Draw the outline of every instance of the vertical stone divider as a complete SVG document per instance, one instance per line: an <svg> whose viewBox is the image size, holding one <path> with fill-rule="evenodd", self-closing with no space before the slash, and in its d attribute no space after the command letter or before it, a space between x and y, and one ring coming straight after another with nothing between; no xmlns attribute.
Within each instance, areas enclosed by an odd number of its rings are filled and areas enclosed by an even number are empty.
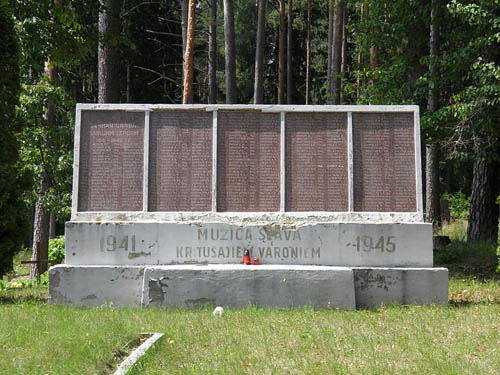
<svg viewBox="0 0 500 375"><path fill-rule="evenodd" d="M144 127L144 148L143 177L143 212L147 212L148 210L149 188L148 184L149 180L149 146L150 124L150 112L151 111L147 110L143 113L145 114Z"/></svg>
<svg viewBox="0 0 500 375"><path fill-rule="evenodd" d="M79 104L77 104L76 114L75 119L75 130L74 149L73 172L72 200L72 215L76 214L78 207L79 181L80 150L81 126L81 108Z"/></svg>
<svg viewBox="0 0 500 375"><path fill-rule="evenodd" d="M217 109L214 109L212 113L213 113L212 144L212 212L217 212L217 133L218 135L217 126L217 113L218 115Z"/></svg>
<svg viewBox="0 0 500 375"><path fill-rule="evenodd" d="M416 210L419 215L421 215L421 220L423 220L423 208L422 185L422 174L421 155L420 124L419 107L414 108L414 131L415 153L415 165L416 187Z"/></svg>
<svg viewBox="0 0 500 375"><path fill-rule="evenodd" d="M352 116L352 112L347 112L347 133L348 141L347 139L348 157L348 212L354 212L354 198L353 163L353 131Z"/></svg>
<svg viewBox="0 0 500 375"><path fill-rule="evenodd" d="M286 112L280 112L280 212L285 212L285 178L286 168L285 161L286 163L285 156L285 120Z"/></svg>

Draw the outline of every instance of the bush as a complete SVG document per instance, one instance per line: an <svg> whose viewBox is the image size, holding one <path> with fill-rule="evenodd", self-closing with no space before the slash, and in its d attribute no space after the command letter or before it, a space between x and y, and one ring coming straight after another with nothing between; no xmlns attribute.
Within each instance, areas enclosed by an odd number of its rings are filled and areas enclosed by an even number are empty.
<svg viewBox="0 0 500 375"><path fill-rule="evenodd" d="M460 191L456 193L447 193L443 194L443 198L447 200L449 205L450 217L452 221L464 220L468 219L470 204L470 197L466 197L463 192Z"/></svg>
<svg viewBox="0 0 500 375"><path fill-rule="evenodd" d="M53 239L49 240L48 251L49 251L48 255L48 259L52 260L56 260L58 264L63 262L65 257L65 239L64 234L60 236Z"/></svg>
<svg viewBox="0 0 500 375"><path fill-rule="evenodd" d="M498 261L497 272L500 272L500 245L498 245L497 250Z"/></svg>

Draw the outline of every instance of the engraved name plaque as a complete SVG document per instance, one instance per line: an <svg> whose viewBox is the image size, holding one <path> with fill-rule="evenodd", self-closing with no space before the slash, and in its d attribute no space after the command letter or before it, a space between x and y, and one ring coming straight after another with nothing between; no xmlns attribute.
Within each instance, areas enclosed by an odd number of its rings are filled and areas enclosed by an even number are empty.
<svg viewBox="0 0 500 375"><path fill-rule="evenodd" d="M151 125L149 159L149 211L210 211L211 207L212 153L212 116L211 112L191 111L162 111L160 112L152 112L150 116Z"/></svg>
<svg viewBox="0 0 500 375"><path fill-rule="evenodd" d="M353 113L354 169L354 211L385 212L407 212L416 211L415 152L413 113Z"/></svg>
<svg viewBox="0 0 500 375"><path fill-rule="evenodd" d="M233 211L237 212L252 211L262 212L269 211L278 211L280 206L280 114L255 112L240 112L218 111L218 136L217 207L218 211Z"/></svg>
<svg viewBox="0 0 500 375"><path fill-rule="evenodd" d="M84 111L81 116L80 159L80 166L78 200L78 211L142 211L143 205L144 114L139 112L111 111Z"/></svg>
<svg viewBox="0 0 500 375"><path fill-rule="evenodd" d="M308 113L292 112L286 114L286 211L348 211L348 170L347 147L347 119L344 113Z"/></svg>

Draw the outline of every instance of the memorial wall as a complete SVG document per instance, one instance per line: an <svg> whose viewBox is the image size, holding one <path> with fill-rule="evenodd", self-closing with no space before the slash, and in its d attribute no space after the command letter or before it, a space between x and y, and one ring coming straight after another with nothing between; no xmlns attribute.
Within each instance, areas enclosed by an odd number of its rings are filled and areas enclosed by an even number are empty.
<svg viewBox="0 0 500 375"><path fill-rule="evenodd" d="M395 303L446 303L448 296L448 274L446 269L433 267L432 224L423 222L421 176L419 112L417 106L327 106L78 104L76 114L72 214L65 231L65 264L52 267L49 273L49 303L89 306L99 306L103 304L180 307L223 306L312 307L349 309Z"/></svg>
<svg viewBox="0 0 500 375"><path fill-rule="evenodd" d="M298 212L381 212L410 213L421 212L419 201L419 157L415 151L419 148L418 108L414 106L387 107L377 106L201 106L79 105L77 130L80 141L75 154L79 159L75 182L73 212Z"/></svg>

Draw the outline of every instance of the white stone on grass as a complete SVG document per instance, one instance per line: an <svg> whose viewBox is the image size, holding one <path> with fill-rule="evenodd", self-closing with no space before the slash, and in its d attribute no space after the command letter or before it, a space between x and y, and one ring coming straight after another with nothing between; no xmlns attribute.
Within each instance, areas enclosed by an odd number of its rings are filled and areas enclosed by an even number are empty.
<svg viewBox="0 0 500 375"><path fill-rule="evenodd" d="M222 307L220 306L218 306L214 309L213 314L214 317L219 316L219 317L222 316L222 315L224 311Z"/></svg>

